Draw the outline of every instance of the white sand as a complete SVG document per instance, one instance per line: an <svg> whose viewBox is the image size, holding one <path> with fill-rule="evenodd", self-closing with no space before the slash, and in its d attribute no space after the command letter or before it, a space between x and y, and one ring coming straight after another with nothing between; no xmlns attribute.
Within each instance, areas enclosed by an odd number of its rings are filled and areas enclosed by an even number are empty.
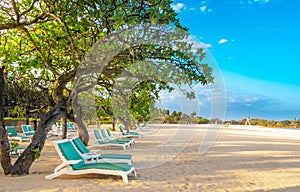
<svg viewBox="0 0 300 192"><path fill-rule="evenodd" d="M178 131L178 126L163 126L163 129L152 131L144 131L142 138L138 139L131 149L124 151L120 148L101 148L103 153L132 153L135 161L134 165L137 169L138 179L130 175L128 184L123 183L121 178L116 176L91 175L75 176L62 176L52 180L45 180L45 176L51 174L60 161L54 149L52 142L56 138L51 138L47 142L40 158L34 162L29 175L23 176L4 176L0 168L0 191L115 191L209 191L213 192L220 191L271 191L275 192L300 191L300 130L277 129L237 126L210 129L210 137L218 134L218 138L208 152L199 155L199 147L207 130L203 127L194 128L182 125Z"/></svg>

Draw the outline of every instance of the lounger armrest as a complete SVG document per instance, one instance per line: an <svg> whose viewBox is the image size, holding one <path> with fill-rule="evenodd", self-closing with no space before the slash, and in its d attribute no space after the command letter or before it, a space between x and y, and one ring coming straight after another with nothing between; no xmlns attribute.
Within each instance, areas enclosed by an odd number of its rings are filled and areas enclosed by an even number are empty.
<svg viewBox="0 0 300 192"><path fill-rule="evenodd" d="M93 148L91 147L95 147L95 145L97 145L99 140L94 141L91 145L87 146L88 149Z"/></svg>
<svg viewBox="0 0 300 192"><path fill-rule="evenodd" d="M93 154L97 153L101 150L90 150L90 153Z"/></svg>
<svg viewBox="0 0 300 192"><path fill-rule="evenodd" d="M97 139L96 141L91 144L91 145L87 147L89 149L93 147L98 146L99 142L107 142L105 140L101 139Z"/></svg>
<svg viewBox="0 0 300 192"><path fill-rule="evenodd" d="M94 162L95 159L97 162L98 154L94 153L93 154L87 153L89 154L81 154L81 155L85 162L86 163Z"/></svg>
<svg viewBox="0 0 300 192"><path fill-rule="evenodd" d="M108 142L110 140L108 139L102 138L104 139L96 139L98 140L94 143L98 143L99 141L102 142Z"/></svg>
<svg viewBox="0 0 300 192"><path fill-rule="evenodd" d="M63 168L65 168L67 166L71 165L76 164L82 161L83 160L68 160L70 161L65 161L59 165L55 168L54 172L57 172Z"/></svg>
<svg viewBox="0 0 300 192"><path fill-rule="evenodd" d="M113 134L114 136L118 138L122 138L122 136L125 136L120 132L116 134Z"/></svg>
<svg viewBox="0 0 300 192"><path fill-rule="evenodd" d="M76 164L82 161L83 160L70 160L66 162L71 165L73 164Z"/></svg>
<svg viewBox="0 0 300 192"><path fill-rule="evenodd" d="M110 139L115 140L116 139L120 139L122 137L111 136Z"/></svg>
<svg viewBox="0 0 300 192"><path fill-rule="evenodd" d="M95 144L99 142L94 142L94 143L88 146L85 147L88 149L95 147Z"/></svg>

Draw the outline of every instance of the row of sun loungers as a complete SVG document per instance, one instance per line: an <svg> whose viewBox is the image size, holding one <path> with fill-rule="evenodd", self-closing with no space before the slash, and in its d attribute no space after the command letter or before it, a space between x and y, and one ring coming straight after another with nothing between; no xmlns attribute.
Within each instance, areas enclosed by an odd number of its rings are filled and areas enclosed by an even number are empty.
<svg viewBox="0 0 300 192"><path fill-rule="evenodd" d="M121 147L125 150L129 148L134 142L134 139L128 138L120 138L112 137L112 136L109 129L103 129L97 130L98 129L94 130L94 134L96 139L96 144L100 146L106 147L107 146L114 146Z"/></svg>
<svg viewBox="0 0 300 192"><path fill-rule="evenodd" d="M31 137L30 135L26 135L26 134L23 130L23 134L17 132L15 126L6 126L6 129L8 133L8 139L11 141L19 141L21 143L24 141L31 141Z"/></svg>
<svg viewBox="0 0 300 192"><path fill-rule="evenodd" d="M95 143L88 147L77 137L69 140L67 139L54 141L54 146L62 162L59 166L56 167L53 174L46 176L46 179L52 179L65 174L74 175L92 173L112 175L117 175L121 176L124 182L128 183L128 175L133 172L136 177L136 174L133 164L132 154L111 154L99 153L100 150L90 150L89 147L120 147L125 150L131 147L134 143L134 137L139 139L141 135L137 132L128 132L124 130L122 126L119 126L119 135L112 134L111 129L97 129L93 131L96 141ZM9 139L21 142L24 141L31 141L31 138L35 132L31 125L21 125L23 133L17 133L15 126L6 126L8 133ZM16 150L12 150L11 154L18 154L23 151L26 147L22 146L17 146Z"/></svg>

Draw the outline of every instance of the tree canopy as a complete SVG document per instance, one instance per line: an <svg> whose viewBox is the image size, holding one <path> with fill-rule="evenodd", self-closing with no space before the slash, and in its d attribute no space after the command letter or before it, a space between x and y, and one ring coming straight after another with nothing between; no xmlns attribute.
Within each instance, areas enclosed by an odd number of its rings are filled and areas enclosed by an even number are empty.
<svg viewBox="0 0 300 192"><path fill-rule="evenodd" d="M51 126L60 118L67 118L77 123L79 132L79 137L87 144L89 140L88 132L82 120L82 108L79 94L92 87L102 88L109 94L104 96L117 98L123 94L131 113L138 119L147 119L149 109L154 99L158 97L158 91L165 89L172 90L171 83L176 85L197 83L206 84L212 82L211 70L208 65L201 62L205 55L203 48L193 53L191 43L187 41L188 36L187 29L181 25L175 12L171 7L172 0L153 0L149 1L127 0L41 0L5 0L0 3L0 82L0 117L2 123L0 127L1 155L1 164L6 174L28 174L31 165L37 157L35 154L42 151L46 138ZM31 143L13 165L8 153L9 145L3 119L6 105L24 100L35 104L40 97L28 99L29 94L43 93L43 97L38 106L32 106L32 110L40 111L40 123ZM147 81L134 81L130 88L131 93L125 93L125 84L134 79L143 77L147 73ZM17 90L27 92L17 97L12 97ZM117 52L110 57L106 55L120 46ZM143 67L139 63L146 61L152 64ZM161 35L169 31L170 26L173 33ZM14 84L17 89L6 86ZM188 96L192 97L193 93L185 92ZM124 84L124 76L129 79ZM123 89L117 89L119 84ZM110 95L116 92L120 95ZM147 104L141 107L141 102ZM151 80L152 75L156 78ZM95 95L92 99L97 100ZM131 30L136 33L127 32ZM85 81L89 77L89 81Z"/></svg>

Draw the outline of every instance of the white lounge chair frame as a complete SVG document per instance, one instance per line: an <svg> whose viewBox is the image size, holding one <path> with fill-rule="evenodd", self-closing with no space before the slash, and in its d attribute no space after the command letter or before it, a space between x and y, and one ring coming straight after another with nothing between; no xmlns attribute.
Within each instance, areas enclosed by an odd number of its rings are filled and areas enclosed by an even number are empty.
<svg viewBox="0 0 300 192"><path fill-rule="evenodd" d="M76 164L82 161L83 160L67 160L63 154L62 153L58 145L60 143L69 142L73 144L72 142L66 139L64 140L54 141L54 146L59 156L62 161L62 163L55 168L53 173L45 177L47 179L52 179L62 175L74 175L89 174L93 173L97 174L112 175L121 176L124 182L128 184L128 176L130 173L134 173L134 176L137 177L134 167L127 171L114 170L100 169L93 169L73 170L71 166L71 165ZM74 148L76 148L75 145Z"/></svg>
<svg viewBox="0 0 300 192"><path fill-rule="evenodd" d="M134 137L139 138L141 138L141 134L137 132L127 132L127 130L123 130L123 126L121 125L119 125L118 128L122 137L130 138ZM137 133L135 134L130 134L132 133Z"/></svg>
<svg viewBox="0 0 300 192"><path fill-rule="evenodd" d="M10 132L8 132L8 139L11 141L20 141L18 142L22 143L22 141L26 141L31 142L31 138L28 136L26 136L17 132L15 126L6 126L6 129L9 127L13 128L12 127L16 130L14 131L18 134L15 136L11 136Z"/></svg>
<svg viewBox="0 0 300 192"><path fill-rule="evenodd" d="M129 143L129 145L132 145L134 143L134 139L132 138L114 138L110 137L107 130L109 129L107 128L101 128L100 131L103 138L104 139L108 140L109 141L119 141L117 140L121 141L123 140L125 142Z"/></svg>
<svg viewBox="0 0 300 192"><path fill-rule="evenodd" d="M24 125L21 125L22 130L24 135L32 137L35 133L35 131L31 131L30 128L31 125L27 125L23 124Z"/></svg>
<svg viewBox="0 0 300 192"><path fill-rule="evenodd" d="M82 153L76 146L76 145L73 140L77 138L75 138L71 139L71 140L77 151L82 157L85 161L87 163L107 162L112 163L125 163L131 165L132 165L133 161L132 158L130 159L111 158L104 157L106 156L104 155L115 155L113 154L101 154L97 153L101 150L89 150L88 148L86 149L90 151L88 152L90 153ZM97 160L94 160L95 159Z"/></svg>
<svg viewBox="0 0 300 192"><path fill-rule="evenodd" d="M50 131L49 132L51 136L56 136L61 137L63 134L62 130L57 127L56 124L53 124ZM71 136L71 134L67 132L67 137Z"/></svg>
<svg viewBox="0 0 300 192"><path fill-rule="evenodd" d="M130 147L129 143L113 143L113 142L103 138L97 138L96 134L95 136L95 131L98 131L100 137L102 137L100 131L98 130L94 130L94 134L96 141L92 146L94 147L97 146L104 147L108 147L112 146L121 147L125 150Z"/></svg>

